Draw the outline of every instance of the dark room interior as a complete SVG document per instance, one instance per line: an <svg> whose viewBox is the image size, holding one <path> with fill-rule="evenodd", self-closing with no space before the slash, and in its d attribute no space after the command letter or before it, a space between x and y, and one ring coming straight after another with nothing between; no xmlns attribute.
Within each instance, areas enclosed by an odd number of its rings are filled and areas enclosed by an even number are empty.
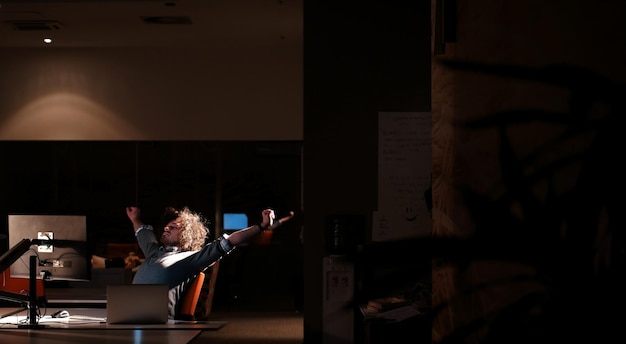
<svg viewBox="0 0 626 344"><path fill-rule="evenodd" d="M622 96L626 79L624 33L626 2L609 0L459 0L344 2L285 0L216 3L202 0L74 0L0 0L0 158L0 253L10 249L6 217L12 214L86 215L88 255L124 256L137 247L124 207L140 205L147 221L158 225L164 206L189 206L208 218L215 238L223 232L223 213L245 213L251 225L258 223L261 209L272 207L279 216L295 210L295 219L238 248L215 267L214 283L203 286L203 322L156 328L25 329L0 323L0 339L11 343L108 340L123 343L366 343L552 343L590 338L599 343L623 341L625 243L622 216L624 177L619 151L624 112ZM110 283L128 284L132 269L93 269L90 282L20 280L17 288L4 270L0 296L7 288L26 295L29 288L50 296L69 291L78 300ZM89 301L53 302L49 310L68 309L76 315ZM0 298L0 311L24 313ZM40 40L51 33L59 39L51 45ZM101 297L94 311L106 309ZM224 320L226 327L208 329Z"/></svg>

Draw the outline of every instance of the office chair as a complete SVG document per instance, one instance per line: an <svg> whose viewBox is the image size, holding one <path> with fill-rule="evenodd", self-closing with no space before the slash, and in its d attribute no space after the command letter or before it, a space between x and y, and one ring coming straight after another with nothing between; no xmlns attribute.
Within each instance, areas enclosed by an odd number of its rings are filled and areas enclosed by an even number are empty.
<svg viewBox="0 0 626 344"><path fill-rule="evenodd" d="M190 285L187 290L182 300L182 304L180 310L180 314L176 317L182 320L195 320L195 311L199 300L200 294L204 283L205 277L205 272L200 272L195 278Z"/></svg>
<svg viewBox="0 0 626 344"><path fill-rule="evenodd" d="M193 281L185 293L177 319L184 320L202 320L207 319L211 311L213 297L218 270L219 266L219 262L215 262L210 268L210 274L207 282L207 273L203 272L200 272Z"/></svg>

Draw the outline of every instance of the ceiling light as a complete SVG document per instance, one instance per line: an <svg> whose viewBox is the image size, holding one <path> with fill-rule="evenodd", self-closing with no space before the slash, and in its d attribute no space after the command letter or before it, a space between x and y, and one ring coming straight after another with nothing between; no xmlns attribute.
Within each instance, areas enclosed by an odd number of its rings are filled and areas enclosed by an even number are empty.
<svg viewBox="0 0 626 344"><path fill-rule="evenodd" d="M52 43L52 39L50 38L45 38L44 37L43 42L47 44L51 44Z"/></svg>

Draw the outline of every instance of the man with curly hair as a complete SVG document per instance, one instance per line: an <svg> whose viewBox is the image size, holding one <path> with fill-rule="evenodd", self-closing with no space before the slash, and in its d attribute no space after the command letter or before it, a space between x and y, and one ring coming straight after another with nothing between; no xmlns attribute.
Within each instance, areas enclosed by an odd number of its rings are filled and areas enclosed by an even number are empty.
<svg viewBox="0 0 626 344"><path fill-rule="evenodd" d="M209 231L206 220L198 213L191 211L187 206L179 210L168 207L163 215L165 225L159 241L152 226L142 223L140 208L131 206L126 208L127 215L132 223L137 241L145 256L144 262L139 266L133 279L133 284L167 284L169 288L169 298L168 305L170 318L175 318L179 312L179 302L186 290L197 274L223 258L239 245L249 241L267 229L274 229L294 216L293 212L275 222L275 212L271 209L266 209L261 212L262 218L261 223L236 231L229 235L225 234L211 241L209 237Z"/></svg>

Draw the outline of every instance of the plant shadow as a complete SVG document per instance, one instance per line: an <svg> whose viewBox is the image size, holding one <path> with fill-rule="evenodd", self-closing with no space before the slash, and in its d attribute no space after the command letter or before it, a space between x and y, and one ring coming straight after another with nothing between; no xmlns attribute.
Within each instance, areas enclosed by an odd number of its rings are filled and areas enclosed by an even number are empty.
<svg viewBox="0 0 626 344"><path fill-rule="evenodd" d="M456 185L476 227L470 238L427 238L434 262L433 268L451 268L455 270L456 293L450 298L434 304L429 317L432 322L444 312L464 315L467 320L442 337L439 343L531 343L594 338L594 342L613 342L624 337L622 330L625 305L624 271L626 247L624 237L624 178L626 174L620 150L624 127L624 86L586 69L568 65L556 65L539 68L511 65L494 65L468 61L440 60L439 64L456 72L474 73L559 87L570 93L567 111L556 112L539 109L516 109L489 114L479 119L455 122L459 129L476 131L494 130L498 133L499 193L491 194L476 191L467 185ZM531 123L535 126L547 125L559 127L558 133L524 154L519 154L510 135L510 128ZM577 171L575 180L567 190L557 187L565 169ZM489 273L478 273L483 279L477 276L476 263ZM511 294L504 297L489 299L494 293Z"/></svg>

